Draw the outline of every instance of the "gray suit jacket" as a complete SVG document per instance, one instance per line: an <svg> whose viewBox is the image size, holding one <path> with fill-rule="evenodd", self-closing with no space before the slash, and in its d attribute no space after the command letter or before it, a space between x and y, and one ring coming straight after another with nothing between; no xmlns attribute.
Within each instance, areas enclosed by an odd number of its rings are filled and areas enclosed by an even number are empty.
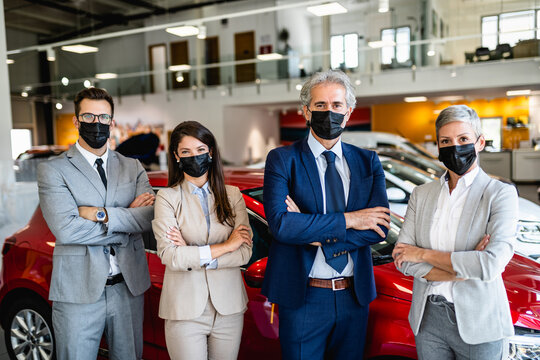
<svg viewBox="0 0 540 360"><path fill-rule="evenodd" d="M518 211L518 197L514 187L492 179L481 170L473 182L460 219L460 227L456 235L455 250L451 256L452 265L458 277L466 280L454 282L453 295L458 329L461 337L467 344L476 344L498 340L514 334L513 326L507 296L501 275L513 255L513 244L515 240ZM423 248L431 248L430 237L430 230L442 185L438 180L415 188L410 199L398 242L414 245ZM400 270L406 275L414 276L413 297L409 318L413 333L418 334L431 282L423 278L433 267L426 263L405 263ZM485 234L492 235L489 244L484 251L474 251L475 247Z"/></svg>
<svg viewBox="0 0 540 360"><path fill-rule="evenodd" d="M104 289L109 270L109 247L113 244L121 272L131 293L137 297L150 287L148 267L141 233L151 230L151 221L153 217L153 207L127 208L135 197L145 192L153 192L146 173L138 160L127 158L114 151L110 151L107 163L107 190L103 184L98 174L74 145L65 153L38 166L38 180L40 204L45 219L56 240L53 258L53 267L49 299L53 301L76 303L92 303L98 300ZM108 224L90 221L78 216L78 206L106 207L108 215Z"/></svg>

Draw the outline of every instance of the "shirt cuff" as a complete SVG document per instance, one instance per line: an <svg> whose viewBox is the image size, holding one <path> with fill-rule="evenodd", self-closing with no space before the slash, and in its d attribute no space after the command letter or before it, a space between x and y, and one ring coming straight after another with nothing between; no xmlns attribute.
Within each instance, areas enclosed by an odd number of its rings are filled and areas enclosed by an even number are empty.
<svg viewBox="0 0 540 360"><path fill-rule="evenodd" d="M217 267L217 261L214 259L212 259L210 247L211 246L207 245L205 246L199 246L200 264L201 268L205 266L210 269L214 268L216 267L210 267L211 264L212 266L215 261Z"/></svg>

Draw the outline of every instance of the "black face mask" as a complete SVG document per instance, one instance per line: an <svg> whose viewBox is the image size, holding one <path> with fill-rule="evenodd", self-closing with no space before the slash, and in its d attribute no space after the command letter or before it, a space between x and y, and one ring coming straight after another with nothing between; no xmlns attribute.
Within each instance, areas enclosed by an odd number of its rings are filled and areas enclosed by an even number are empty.
<svg viewBox="0 0 540 360"><path fill-rule="evenodd" d="M316 135L321 138L327 140L331 140L335 139L340 136L344 129L340 126L343 122L345 115L333 112L328 110L329 111L311 111L311 121L307 120L307 126L311 127Z"/></svg>
<svg viewBox="0 0 540 360"><path fill-rule="evenodd" d="M181 170L187 174L195 178L201 177L208 172L212 160L209 153L204 153L199 155L187 157L180 157L179 165Z"/></svg>
<svg viewBox="0 0 540 360"><path fill-rule="evenodd" d="M477 157L475 147L476 142L469 144L452 146L444 147L439 148L439 160L443 162L446 167L458 175L462 175L468 171L475 161Z"/></svg>
<svg viewBox="0 0 540 360"><path fill-rule="evenodd" d="M110 135L110 125L102 124L98 122L92 123L79 122L79 134L89 146L95 149L99 149L105 145Z"/></svg>

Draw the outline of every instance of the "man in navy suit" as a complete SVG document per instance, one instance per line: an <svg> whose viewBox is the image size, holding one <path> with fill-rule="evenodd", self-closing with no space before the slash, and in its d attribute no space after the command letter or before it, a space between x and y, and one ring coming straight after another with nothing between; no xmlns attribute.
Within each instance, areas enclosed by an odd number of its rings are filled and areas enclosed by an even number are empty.
<svg viewBox="0 0 540 360"><path fill-rule="evenodd" d="M348 77L340 71L329 71L314 74L304 85L300 95L307 124L311 129L308 137L289 146L275 149L267 157L264 182L264 207L270 229L276 240L271 247L262 291L271 302L279 305L279 327L283 359L359 359L363 357L369 303L376 297L370 245L382 241L386 236L390 221L383 169L375 152L365 150L341 142L341 134L355 106L354 89Z"/></svg>

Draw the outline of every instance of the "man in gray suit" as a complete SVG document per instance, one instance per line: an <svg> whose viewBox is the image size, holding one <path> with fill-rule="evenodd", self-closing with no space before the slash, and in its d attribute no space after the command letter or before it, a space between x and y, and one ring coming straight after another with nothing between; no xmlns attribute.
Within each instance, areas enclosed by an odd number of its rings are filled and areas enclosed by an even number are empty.
<svg viewBox="0 0 540 360"><path fill-rule="evenodd" d="M146 174L139 161L127 158L116 152L108 149L107 142L110 128L114 126L113 114L114 106L112 98L104 89L91 88L80 91L75 98L75 115L72 120L79 133L78 142L61 156L40 164L38 168L38 179L40 202L43 215L56 240L49 298L53 303L52 319L56 342L56 354L58 359L96 359L102 335L105 334L109 347L109 358L114 359L138 359L142 358L143 338L143 294L151 285L141 232L151 230L154 196Z"/></svg>

